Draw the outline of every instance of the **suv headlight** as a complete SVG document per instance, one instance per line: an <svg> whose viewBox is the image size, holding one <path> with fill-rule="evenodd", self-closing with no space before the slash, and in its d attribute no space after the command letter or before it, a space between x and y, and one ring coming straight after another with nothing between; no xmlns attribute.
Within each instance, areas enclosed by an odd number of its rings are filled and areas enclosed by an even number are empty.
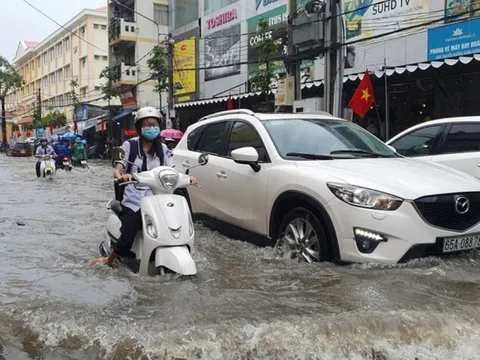
<svg viewBox="0 0 480 360"><path fill-rule="evenodd" d="M164 188L167 190L170 190L175 189L179 180L179 176L177 172L173 170L167 169L161 171L158 175L159 180Z"/></svg>
<svg viewBox="0 0 480 360"><path fill-rule="evenodd" d="M336 183L327 183L328 187L337 198L349 204L354 206L378 210L392 211L396 210L400 207L404 200L398 197L388 194L370 189L352 185Z"/></svg>

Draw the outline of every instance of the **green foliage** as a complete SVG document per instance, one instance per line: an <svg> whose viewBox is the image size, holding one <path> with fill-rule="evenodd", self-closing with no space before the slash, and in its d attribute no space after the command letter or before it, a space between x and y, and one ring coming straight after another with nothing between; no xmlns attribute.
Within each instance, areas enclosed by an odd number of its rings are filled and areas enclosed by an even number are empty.
<svg viewBox="0 0 480 360"><path fill-rule="evenodd" d="M34 112L32 124L32 127L36 129L39 128L48 128L52 122L56 128L66 126L67 119L64 113L57 110L52 111L45 116L39 119L39 114L37 109L35 109Z"/></svg>
<svg viewBox="0 0 480 360"><path fill-rule="evenodd" d="M0 56L0 97L3 101L6 96L11 93L19 89L24 86L24 81L22 77L10 63L5 58Z"/></svg>
<svg viewBox="0 0 480 360"><path fill-rule="evenodd" d="M160 46L156 46L153 50L150 57L147 61L147 65L151 72L151 77L156 81L155 90L158 93L162 93L168 89L168 69L167 60L164 48Z"/></svg>
<svg viewBox="0 0 480 360"><path fill-rule="evenodd" d="M76 105L80 103L79 98L77 92L77 90L79 86L77 81L72 80L70 83L71 89L71 98L73 107L75 108Z"/></svg>
<svg viewBox="0 0 480 360"><path fill-rule="evenodd" d="M106 66L100 74L100 79L105 80L101 88L102 93L104 99L109 101L114 98L119 96L119 92L118 88L113 85L115 81L117 75L117 71L115 67L110 67Z"/></svg>
<svg viewBox="0 0 480 360"><path fill-rule="evenodd" d="M275 77L272 64L272 57L277 54L280 48L280 44L275 40L271 38L267 38L262 41L257 43L256 47L259 52L259 61L258 68L250 73L249 81L253 90L261 91L266 93L266 99L259 110L262 111L268 112L273 110L273 102L269 99L269 95L271 79ZM263 35L269 31L269 27L268 23L264 18L260 18L258 22L258 32Z"/></svg>

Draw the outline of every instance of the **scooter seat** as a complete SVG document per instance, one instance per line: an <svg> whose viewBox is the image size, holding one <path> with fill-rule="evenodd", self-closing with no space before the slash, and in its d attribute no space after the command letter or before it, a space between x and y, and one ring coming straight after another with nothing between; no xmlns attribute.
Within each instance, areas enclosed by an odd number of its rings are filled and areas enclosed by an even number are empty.
<svg viewBox="0 0 480 360"><path fill-rule="evenodd" d="M110 209L115 213L118 215L120 214L123 208L120 201L116 200L112 200L110 204Z"/></svg>

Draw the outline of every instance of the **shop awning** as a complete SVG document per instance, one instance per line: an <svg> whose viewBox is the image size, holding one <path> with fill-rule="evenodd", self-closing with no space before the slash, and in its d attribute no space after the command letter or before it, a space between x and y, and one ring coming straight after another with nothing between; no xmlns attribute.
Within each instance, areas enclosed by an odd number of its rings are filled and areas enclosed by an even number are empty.
<svg viewBox="0 0 480 360"><path fill-rule="evenodd" d="M114 119L111 120L116 121L125 117L126 116L127 116L133 112L135 110L130 109L128 110L126 110L118 114L114 117L112 118Z"/></svg>
<svg viewBox="0 0 480 360"><path fill-rule="evenodd" d="M424 71L430 68L434 68L437 69L443 66L453 66L459 64L468 64L474 61L480 61L480 54L475 54L471 56L462 56L458 58L449 59L445 59L421 63L390 68L386 69L387 76L391 76L397 74L401 75L406 72L412 73L419 70ZM222 102L226 102L229 96L220 97L200 100L176 104L174 108L179 108L209 104ZM316 87L323 85L323 80L315 80L313 81L306 82L301 85L301 89ZM362 79L364 72L360 73L345 75L343 79L344 83L350 81L355 81L358 79ZM245 98L260 95L264 92L251 92L237 95L231 95L232 99ZM378 78L384 77L384 70L379 70L372 73ZM270 93L275 94L278 89L272 89Z"/></svg>

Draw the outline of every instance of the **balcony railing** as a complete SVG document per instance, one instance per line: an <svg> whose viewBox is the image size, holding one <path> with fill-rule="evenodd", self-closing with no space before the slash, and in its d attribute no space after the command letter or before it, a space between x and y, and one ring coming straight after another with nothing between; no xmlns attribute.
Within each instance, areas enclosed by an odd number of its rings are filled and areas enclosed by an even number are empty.
<svg viewBox="0 0 480 360"><path fill-rule="evenodd" d="M114 70L115 68L115 74L114 81L116 82L120 82L120 83L129 81L130 82L135 82L137 79L137 71L134 65L126 65L123 61L122 63L115 65Z"/></svg>
<svg viewBox="0 0 480 360"><path fill-rule="evenodd" d="M117 18L117 19L113 18L110 20L109 31L109 41L110 43L123 40L121 38L129 40L134 36L136 36L136 23L134 22L126 21L125 19Z"/></svg>

